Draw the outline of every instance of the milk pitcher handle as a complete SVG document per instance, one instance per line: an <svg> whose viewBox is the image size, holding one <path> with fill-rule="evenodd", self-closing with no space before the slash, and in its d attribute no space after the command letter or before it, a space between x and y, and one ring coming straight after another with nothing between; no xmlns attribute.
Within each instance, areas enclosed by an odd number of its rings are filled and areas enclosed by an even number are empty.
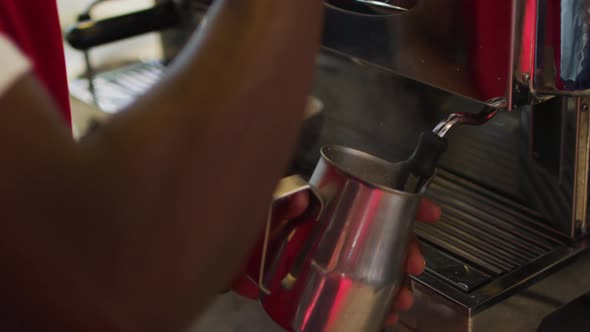
<svg viewBox="0 0 590 332"><path fill-rule="evenodd" d="M304 179L297 175L293 175L280 180L278 185L273 195L272 203L270 206L265 228L262 247L260 268L258 280L258 287L260 291L266 294L272 293L267 286L265 280L268 280L275 272L272 267L277 265L277 261L281 260L290 239L291 235L300 225L317 221L323 210L324 205L320 196L313 187ZM276 243L271 243L270 237L273 226L273 220L277 204L280 201L301 192L308 192L309 196L309 204L307 209L301 216L289 221L279 232ZM288 277L283 275L281 278Z"/></svg>

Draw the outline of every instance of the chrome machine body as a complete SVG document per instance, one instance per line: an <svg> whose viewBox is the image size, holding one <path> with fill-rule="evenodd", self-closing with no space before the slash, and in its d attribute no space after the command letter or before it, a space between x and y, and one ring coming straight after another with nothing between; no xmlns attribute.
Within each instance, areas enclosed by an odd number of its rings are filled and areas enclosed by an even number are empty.
<svg viewBox="0 0 590 332"><path fill-rule="evenodd" d="M376 136L370 143L335 133L341 144L360 144L384 154L403 151L402 142L411 143L416 131L442 115L457 111L476 112L481 104L504 97L505 109L485 126L459 128L448 136L449 149L430 188L430 197L443 207L443 218L437 226L417 225L416 231L422 242L427 261L427 273L412 280L417 301L413 311L401 318L407 329L421 331L536 331L545 316L564 304L590 290L586 234L588 215L588 97L590 86L588 31L590 2L582 0L446 1L390 1L408 9L404 11L346 1L330 1L323 43L328 54L338 54L340 73L326 72L318 81L319 97L323 93L338 99L336 113L357 106L358 121ZM329 91L333 85L340 86L349 83L348 94ZM383 123L365 118L385 118L390 123ZM337 84L338 75L344 83Z"/></svg>
<svg viewBox="0 0 590 332"><path fill-rule="evenodd" d="M455 112L478 112L485 103L501 109L485 126L459 127L448 135L449 147L431 184L428 195L443 208L443 217L438 225L415 225L427 260L427 273L412 280L416 301L415 309L402 317L403 329L429 332L536 331L545 316L561 306L590 291L590 256L587 252L590 126L590 34L590 0L373 0L326 0L326 19L314 93L324 106L323 112L306 123L292 171L310 176L323 145L342 145L361 150L391 161L403 160L411 153L420 132L431 129L442 119ZM188 36L206 14L206 1L176 1L185 19L177 27L161 33L167 58L173 58Z"/></svg>

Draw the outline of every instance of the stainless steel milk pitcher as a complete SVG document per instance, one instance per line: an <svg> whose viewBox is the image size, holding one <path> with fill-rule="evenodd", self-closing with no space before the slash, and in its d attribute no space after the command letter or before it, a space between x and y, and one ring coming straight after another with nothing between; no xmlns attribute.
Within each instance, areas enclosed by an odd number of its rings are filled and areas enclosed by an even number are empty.
<svg viewBox="0 0 590 332"><path fill-rule="evenodd" d="M430 132L421 137L420 143L413 156L405 162L392 163L363 152L342 146L326 146L321 149L321 157L309 182L297 177L283 179L275 195L275 200L302 191L308 191L311 199L307 215L289 223L272 224L270 217L260 249L258 258L251 259L246 273L249 280L256 283L261 304L272 319L289 331L322 332L378 332L404 277L405 260L417 210L428 180L434 172L434 164L446 147L446 141Z"/></svg>

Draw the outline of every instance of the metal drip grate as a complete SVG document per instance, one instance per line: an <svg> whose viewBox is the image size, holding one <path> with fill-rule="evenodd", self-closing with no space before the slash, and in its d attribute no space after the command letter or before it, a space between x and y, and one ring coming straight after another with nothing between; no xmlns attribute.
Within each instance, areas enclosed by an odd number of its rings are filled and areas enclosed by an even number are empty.
<svg viewBox="0 0 590 332"><path fill-rule="evenodd" d="M449 272L441 270L440 257L433 257L436 253L430 246L437 247L473 269L481 276L493 278L509 272L535 260L566 244L567 238L549 226L541 215L515 202L494 193L480 186L443 170L439 170L430 187L428 197L441 206L443 213L440 223L433 225L416 224L416 234L430 250L425 250L427 264L433 273L455 282L461 282L457 276L444 276ZM429 264L429 254L431 259L438 259L438 263ZM460 287L466 290L470 287Z"/></svg>

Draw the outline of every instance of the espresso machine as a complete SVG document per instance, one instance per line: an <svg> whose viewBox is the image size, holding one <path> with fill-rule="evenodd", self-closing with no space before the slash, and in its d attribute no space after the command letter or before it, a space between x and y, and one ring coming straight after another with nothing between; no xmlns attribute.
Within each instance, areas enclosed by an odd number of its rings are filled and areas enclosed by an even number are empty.
<svg viewBox="0 0 590 332"><path fill-rule="evenodd" d="M426 260L426 273L410 280L416 301L412 310L401 317L400 331L441 332L536 331L548 315L590 291L590 269L588 209L590 153L590 0L325 0L326 12L321 51L317 59L314 97L322 103L322 112L306 121L290 172L310 176L323 145L336 144L358 149L391 161L404 160L413 150L420 132L430 129L454 112L477 112L490 105L499 109L495 117L483 126L454 128L448 136L448 150L443 156L427 195L443 209L441 221L434 225L415 225ZM135 96L131 88L127 100L120 95L132 78L146 87L155 82L195 29L206 21L209 0L157 0L158 14L147 21L167 18L132 33L160 31L165 57L160 61L146 62L104 73L94 73L94 103L109 106L114 112ZM74 47L88 52L92 47L132 35L114 35L96 40L80 38L81 30L68 39ZM72 82L73 94L88 101L90 87L86 78ZM119 18L136 23L132 16Z"/></svg>

